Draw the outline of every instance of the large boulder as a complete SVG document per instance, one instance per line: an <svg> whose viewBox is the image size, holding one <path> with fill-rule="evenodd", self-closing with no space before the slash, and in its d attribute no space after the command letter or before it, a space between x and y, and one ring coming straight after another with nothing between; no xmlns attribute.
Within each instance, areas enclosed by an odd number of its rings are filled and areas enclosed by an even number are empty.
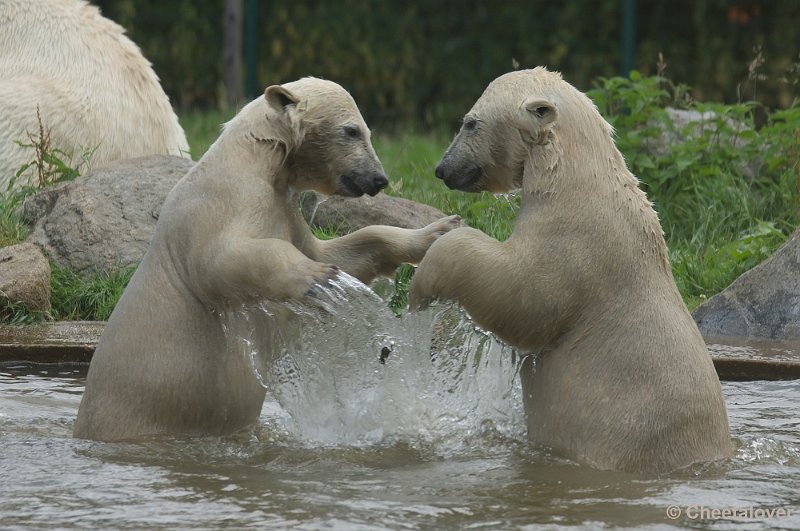
<svg viewBox="0 0 800 531"><path fill-rule="evenodd" d="M0 299L3 303L20 304L30 311L46 311L50 309L51 281L50 283L51 272L49 262L37 246L27 243L23 243L0 248Z"/></svg>
<svg viewBox="0 0 800 531"><path fill-rule="evenodd" d="M194 165L191 160L173 156L157 155L117 161L71 181L44 189L24 202L20 212L22 219L34 227L27 241L41 247L54 262L77 272L107 270L138 264L146 250L155 228L160 209L168 193L177 182Z"/></svg>
<svg viewBox="0 0 800 531"><path fill-rule="evenodd" d="M651 123L660 129L660 134L647 138L643 142L643 147L651 156L660 157L668 155L673 149L675 145L700 138L707 134L716 133L720 125L720 116L712 111L701 112L696 110L666 108L665 112L668 123L655 121ZM760 157L746 161L741 168L742 173L749 179L755 179L759 174L763 161ZM722 120L730 130L740 134L748 131L748 127L745 123L739 122L728 117L722 117ZM733 147L739 149L743 147L749 142L745 136L731 135L730 141Z"/></svg>
<svg viewBox="0 0 800 531"><path fill-rule="evenodd" d="M644 146L652 155L661 156L668 154L674 145L703 136L707 132L716 132L718 128L719 116L713 111L702 112L695 110L664 108L666 116L671 124L671 128L666 124L658 122L653 123L662 130L660 135L645 140ZM724 117L724 122L734 131L742 132L748 129L746 125ZM734 147L740 147L746 143L745 139L736 137L734 141Z"/></svg>
<svg viewBox="0 0 800 531"><path fill-rule="evenodd" d="M794 340L800 339L800 230L794 233L786 243L769 258L737 279L726 289L697 308L693 314L703 336L708 339L722 336Z"/></svg>
<svg viewBox="0 0 800 531"><path fill-rule="evenodd" d="M302 211L306 220L313 228L332 229L339 234L349 233L368 225L387 225L412 229L421 228L446 215L440 211L428 205L380 193L373 197L346 198L335 196L325 197L312 193L305 193L301 199Z"/></svg>

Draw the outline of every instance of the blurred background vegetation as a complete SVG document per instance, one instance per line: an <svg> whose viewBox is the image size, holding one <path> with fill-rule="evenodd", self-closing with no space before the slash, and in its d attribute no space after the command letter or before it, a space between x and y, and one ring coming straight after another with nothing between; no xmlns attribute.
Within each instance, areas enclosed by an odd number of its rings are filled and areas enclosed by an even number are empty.
<svg viewBox="0 0 800 531"><path fill-rule="evenodd" d="M381 127L443 127L450 130L492 79L518 65L523 68L543 65L562 72L566 79L583 91L591 89L594 78L627 74L633 68L645 75L656 74L658 53L662 51L669 78L692 86L695 99L731 103L756 99L768 108L790 107L796 92L789 75L798 61L800 2L759 0L572 0L568 2L533 0L240 0L93 0L106 16L120 23L152 63L176 109L217 108L242 96L225 92L224 42L226 5L238 4L241 20L242 85L245 99L251 99L266 86L312 75L335 80L351 91L369 124Z"/></svg>

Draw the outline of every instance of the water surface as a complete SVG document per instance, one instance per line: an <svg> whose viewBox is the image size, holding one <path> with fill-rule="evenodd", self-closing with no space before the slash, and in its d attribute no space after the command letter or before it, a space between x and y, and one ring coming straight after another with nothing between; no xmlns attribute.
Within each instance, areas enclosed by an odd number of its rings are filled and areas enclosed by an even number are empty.
<svg viewBox="0 0 800 531"><path fill-rule="evenodd" d="M397 319L369 293L348 294L350 313L345 317L331 307L295 308L304 330L286 340L295 350L281 352L270 364L247 340L247 326L231 331L238 355L249 355L271 392L256 427L225 438L160 437L129 443L100 443L70 438L85 380L86 366L21 366L0 368L0 523L1 528L147 528L151 529L253 527L268 529L514 529L623 528L800 529L800 381L722 383L737 452L734 459L695 467L658 478L592 470L526 443L516 372L521 356L477 330L452 309L441 315L436 326L431 313ZM260 309L249 309L251 325L265 316ZM712 510L735 512L734 518L720 519Z"/></svg>

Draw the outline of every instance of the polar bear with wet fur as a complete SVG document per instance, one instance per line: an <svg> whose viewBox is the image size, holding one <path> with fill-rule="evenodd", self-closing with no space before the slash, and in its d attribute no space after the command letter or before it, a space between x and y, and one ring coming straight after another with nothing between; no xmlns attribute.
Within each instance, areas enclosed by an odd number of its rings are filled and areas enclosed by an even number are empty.
<svg viewBox="0 0 800 531"><path fill-rule="evenodd" d="M44 126L50 130L51 147L60 149L73 157L67 162L83 170L82 156L88 152L90 164L95 167L115 160L153 154L167 154L188 157L189 149L184 133L154 71L137 46L125 35L122 27L102 16L97 8L82 0L3 0L0 4L0 145L0 190L5 190L10 179L22 165L33 160L33 151L16 145L16 141L30 143L28 132L38 138L37 106ZM17 187L27 182L31 175L31 169L16 182Z"/></svg>
<svg viewBox="0 0 800 531"><path fill-rule="evenodd" d="M148 249L103 332L93 358L74 431L76 437L103 440L117 440L156 434L226 435L257 421L265 394L246 356L228 347L224 329L232 312L246 304L262 301L280 302L310 297L341 270L367 283L377 276L392 274L400 263L418 263L434 240L460 223L458 216L446 217L418 230L373 225L333 240L321 241L314 237L299 211L296 194L304 189L352 197L376 193L389 183L370 142L370 133L352 98L341 86L329 81L307 78L295 82L267 87L265 95L247 105L226 125L218 140L168 195ZM269 330L258 330L268 360L271 347Z"/></svg>
<svg viewBox="0 0 800 531"><path fill-rule="evenodd" d="M471 228L458 228L439 239L426 254L411 283L410 304L416 308L435 298L458 300L478 324L519 349L539 353L521 367L524 402L530 439L597 468L659 474L694 463L726 458L733 452L721 386L703 340L675 285L658 217L614 144L613 131L588 98L553 72L541 68L505 74L491 83L463 120L462 127L437 166L436 175L454 190L503 192L521 188L522 204L512 235L503 243Z"/></svg>

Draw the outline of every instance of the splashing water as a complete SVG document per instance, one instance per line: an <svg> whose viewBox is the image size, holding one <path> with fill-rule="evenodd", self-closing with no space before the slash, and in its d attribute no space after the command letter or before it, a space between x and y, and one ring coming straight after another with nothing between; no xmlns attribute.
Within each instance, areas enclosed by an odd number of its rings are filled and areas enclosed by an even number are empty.
<svg viewBox="0 0 800 531"><path fill-rule="evenodd" d="M520 364L519 355L489 334L476 329L464 312L453 305L439 305L398 318L374 292L350 275L343 274L304 301L280 305L264 303L229 314L225 328L231 347L248 358L261 383L280 406L282 414L273 419L288 436L310 446L365 446L396 442L430 445L443 455L461 451L470 439L488 434L514 439L524 439L525 428L518 372Z"/></svg>

